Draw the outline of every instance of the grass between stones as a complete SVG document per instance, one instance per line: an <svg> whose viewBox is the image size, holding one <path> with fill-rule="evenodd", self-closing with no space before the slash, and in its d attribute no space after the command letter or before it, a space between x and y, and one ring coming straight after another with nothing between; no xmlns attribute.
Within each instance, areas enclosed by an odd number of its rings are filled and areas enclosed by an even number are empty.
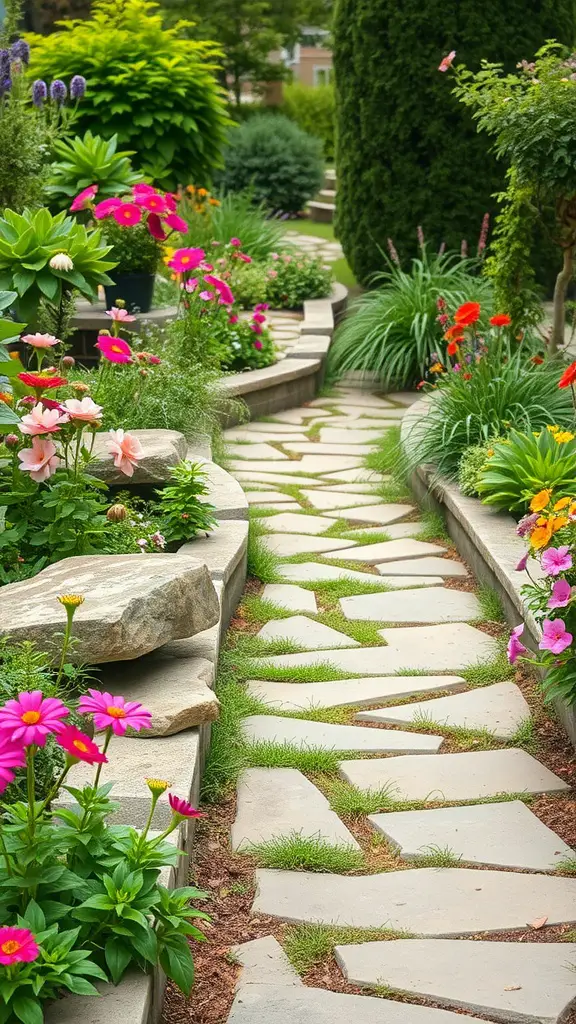
<svg viewBox="0 0 576 1024"><path fill-rule="evenodd" d="M337 609L339 599L343 597L367 595L388 592L394 589L382 582L378 583L373 576L367 574L366 583L360 581L343 579L312 582L302 582L297 585L305 589L313 591L316 595L319 605L325 610Z"/></svg>
<svg viewBox="0 0 576 1024"><path fill-rule="evenodd" d="M487 622L492 622L502 624L506 621L501 601L497 593L487 586L480 585L478 589L477 595L481 610L480 621Z"/></svg>
<svg viewBox="0 0 576 1024"><path fill-rule="evenodd" d="M264 583L274 583L283 580L279 569L280 560L277 555L268 549L263 542L262 538L265 532L263 528L258 522L257 517L251 517L249 525L248 546L247 558L248 562L248 574L258 579Z"/></svg>
<svg viewBox="0 0 576 1024"><path fill-rule="evenodd" d="M304 975L312 968L332 955L335 946L362 942L383 941L414 937L408 932L397 931L384 927L377 929L362 929L314 924L302 924L289 927L285 933L283 941L284 950L293 966L300 975Z"/></svg>
<svg viewBox="0 0 576 1024"><path fill-rule="evenodd" d="M361 851L344 844L330 844L318 837L307 837L297 832L292 832L287 835L273 839L265 843L251 846L243 852L255 857L260 867L287 870L303 870L319 872L340 873L365 870L365 860Z"/></svg>
<svg viewBox="0 0 576 1024"><path fill-rule="evenodd" d="M494 659L483 662L479 662L475 665L463 670L459 673L469 685L474 687L487 686L493 683L504 681L513 677L514 673L513 669L508 662L503 645L502 650ZM409 672L405 674L413 674Z"/></svg>
<svg viewBox="0 0 576 1024"><path fill-rule="evenodd" d="M327 776L317 776L313 781L328 799L332 810L345 820L360 818L371 814L402 811L431 809L445 807L498 803L520 800L529 805L536 799L535 795L524 793L502 793L491 797L472 799L468 801L450 801L402 800L397 796L398 790L393 784L377 790L362 790L341 779Z"/></svg>
<svg viewBox="0 0 576 1024"><path fill-rule="evenodd" d="M448 847L442 848L436 845L432 844L431 845L422 847L423 852L410 859L410 865L416 867L438 867L443 868L458 867L462 861L462 857L457 855Z"/></svg>
<svg viewBox="0 0 576 1024"><path fill-rule="evenodd" d="M242 607L242 613L248 621L258 624L265 624L271 620L280 620L291 617L297 614L303 614L312 621L316 621L341 632L365 645L378 646L384 645L383 639L378 633L379 624L374 622L358 620L350 621L335 607L319 613L305 612L297 613L283 608L270 601L249 595L244 601Z"/></svg>

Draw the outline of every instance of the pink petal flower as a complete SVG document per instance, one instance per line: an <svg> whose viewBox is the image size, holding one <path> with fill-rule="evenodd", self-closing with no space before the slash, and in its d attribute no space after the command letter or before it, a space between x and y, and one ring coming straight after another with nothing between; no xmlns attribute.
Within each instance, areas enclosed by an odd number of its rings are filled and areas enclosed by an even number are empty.
<svg viewBox="0 0 576 1024"><path fill-rule="evenodd" d="M118 198L109 198L98 203L95 207L93 213L94 216L97 220L106 218L112 215L113 211L122 204L121 200Z"/></svg>
<svg viewBox="0 0 576 1024"><path fill-rule="evenodd" d="M164 197L158 193L154 192L143 192L139 191L134 197L136 203L144 209L152 213L160 214L166 212L166 203Z"/></svg>
<svg viewBox="0 0 576 1024"><path fill-rule="evenodd" d="M524 629L524 625L520 624L512 630L508 645L508 659L510 664L514 664L520 654L526 652L526 647L520 642L519 638L522 634Z"/></svg>
<svg viewBox="0 0 576 1024"><path fill-rule="evenodd" d="M528 550L522 557L516 566L514 571L524 571L526 568L529 556Z"/></svg>
<svg viewBox="0 0 576 1024"><path fill-rule="evenodd" d="M566 629L563 619L545 619L543 623L543 633L542 638L539 644L539 649L544 650L548 650L555 654L560 654L572 643L573 637Z"/></svg>
<svg viewBox="0 0 576 1024"><path fill-rule="evenodd" d="M205 290L204 290L200 292L200 298L204 301L210 301L214 299L215 297L213 293L209 291Z"/></svg>
<svg viewBox="0 0 576 1024"><path fill-rule="evenodd" d="M146 183L142 182L134 185L132 190L134 198L139 197L146 194L154 194L156 191L152 186Z"/></svg>
<svg viewBox="0 0 576 1024"><path fill-rule="evenodd" d="M242 244L241 240L240 239L236 237L232 237L229 244L234 247L237 248L241 248Z"/></svg>
<svg viewBox="0 0 576 1024"><path fill-rule="evenodd" d="M198 278L188 278L184 285L185 290L189 293L194 292L198 286Z"/></svg>
<svg viewBox="0 0 576 1024"><path fill-rule="evenodd" d="M68 416L62 413L59 403L55 409L45 408L44 404L39 402L31 409L30 413L22 417L19 427L23 434L35 436L58 432L61 428L60 424L68 422Z"/></svg>
<svg viewBox="0 0 576 1024"><path fill-rule="evenodd" d="M126 322L133 322L137 319L124 308L112 306L111 309L106 311L106 315L110 316L113 321Z"/></svg>
<svg viewBox="0 0 576 1024"><path fill-rule="evenodd" d="M204 281L215 288L218 292L225 305L232 305L234 302L234 296L230 288L225 281L212 274L206 274L204 277Z"/></svg>
<svg viewBox="0 0 576 1024"><path fill-rule="evenodd" d="M57 742L74 760L81 761L91 764L96 764L107 763L108 759L88 735L83 732L73 725L68 725L63 728L61 732L57 735Z"/></svg>
<svg viewBox="0 0 576 1024"><path fill-rule="evenodd" d="M187 273L197 268L202 262L205 256L204 249L187 247L177 249L168 263L169 267L178 273Z"/></svg>
<svg viewBox="0 0 576 1024"><path fill-rule="evenodd" d="M112 215L118 224L129 227L135 225L141 221L142 217L142 210L134 203L121 203L112 210Z"/></svg>
<svg viewBox="0 0 576 1024"><path fill-rule="evenodd" d="M126 701L123 696L114 696L108 692L103 692L93 689L88 689L89 696L84 695L80 698L79 707L80 714L94 714L94 725L97 730L111 728L116 735L124 735L128 726L135 731L151 727L152 715L140 703L133 701Z"/></svg>
<svg viewBox="0 0 576 1024"><path fill-rule="evenodd" d="M204 814L193 807L189 802L170 793L168 796L169 803L175 815L190 818L199 818L205 816Z"/></svg>
<svg viewBox="0 0 576 1024"><path fill-rule="evenodd" d="M9 741L4 733L1 739L0 746L0 793L4 792L8 785L14 780L15 773L12 769L25 767L26 763L26 754L22 743Z"/></svg>
<svg viewBox="0 0 576 1024"><path fill-rule="evenodd" d="M74 199L70 207L70 212L76 212L88 208L94 199L98 191L99 187L96 183L81 191Z"/></svg>
<svg viewBox="0 0 576 1024"><path fill-rule="evenodd" d="M170 212L164 219L164 223L170 228L183 234L186 234L188 230L188 225L185 220L174 212Z"/></svg>
<svg viewBox="0 0 576 1024"><path fill-rule="evenodd" d="M61 340L52 335L48 334L35 333L35 334L22 335L22 341L36 349L48 349L56 345L61 344Z"/></svg>
<svg viewBox="0 0 576 1024"><path fill-rule="evenodd" d="M561 572L566 571L572 567L572 559L569 547L565 545L558 548L549 548L542 554L541 561L542 567L548 575L557 575Z"/></svg>
<svg viewBox="0 0 576 1024"><path fill-rule="evenodd" d="M564 579L558 579L554 583L551 596L546 605L551 609L560 607L564 607L569 603L571 596L571 585Z"/></svg>
<svg viewBox="0 0 576 1024"><path fill-rule="evenodd" d="M166 234L163 228L161 217L156 213L150 213L147 219L147 226L151 235L158 240L163 241L167 238Z"/></svg>
<svg viewBox="0 0 576 1024"><path fill-rule="evenodd" d="M35 961L39 955L40 950L33 934L29 929L3 925L0 929L0 964L7 966L21 962L27 963Z"/></svg>
<svg viewBox="0 0 576 1024"><path fill-rule="evenodd" d="M20 469L25 472L29 472L31 479L38 483L45 481L54 474L62 462L56 454L57 449L53 442L46 438L34 436L32 442L32 447L22 449L18 454L18 458L21 464Z"/></svg>
<svg viewBox="0 0 576 1024"><path fill-rule="evenodd" d="M110 439L108 443L108 452L114 456L114 466L127 476L132 477L134 470L138 465L139 460L143 458L144 454L140 441L134 436L120 429L109 431Z"/></svg>
<svg viewBox="0 0 576 1024"><path fill-rule="evenodd" d="M60 732L63 727L61 719L69 714L69 710L58 698L45 698L40 690L19 693L18 699L9 700L0 710L0 733L13 742L18 742L26 746L33 745L44 746L48 735Z"/></svg>
<svg viewBox="0 0 576 1024"><path fill-rule="evenodd" d="M95 346L101 353L104 358L111 362L118 363L130 363L132 360L132 352L128 343L119 337L113 337L109 335L99 335L98 340Z"/></svg>
<svg viewBox="0 0 576 1024"><path fill-rule="evenodd" d="M102 417L103 408L95 403L88 395L80 400L76 399L67 399L63 404L71 420L74 420L89 424L95 424L99 423Z"/></svg>
<svg viewBox="0 0 576 1024"><path fill-rule="evenodd" d="M451 66L456 55L456 51L452 50L447 56L443 58L438 68L439 72L446 72Z"/></svg>

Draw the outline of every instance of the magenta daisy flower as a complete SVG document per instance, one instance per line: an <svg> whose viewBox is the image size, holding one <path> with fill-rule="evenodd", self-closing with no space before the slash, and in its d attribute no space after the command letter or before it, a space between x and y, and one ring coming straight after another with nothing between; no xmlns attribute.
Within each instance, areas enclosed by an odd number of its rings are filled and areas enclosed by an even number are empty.
<svg viewBox="0 0 576 1024"><path fill-rule="evenodd" d="M193 807L190 803L183 799L178 797L171 793L168 796L170 806L174 814L187 818L197 818L204 817L204 814Z"/></svg>
<svg viewBox="0 0 576 1024"><path fill-rule="evenodd" d="M0 736L0 793L4 792L8 785L14 780L15 774L13 769L18 768L25 767L26 763L26 756L24 748L21 744L11 742L4 737Z"/></svg>
<svg viewBox="0 0 576 1024"><path fill-rule="evenodd" d="M68 715L69 710L58 698L44 698L40 690L20 693L18 698L10 700L0 709L0 732L14 741L18 741L25 746L33 745L44 746L48 735L52 733L57 734L64 727L61 719Z"/></svg>
<svg viewBox="0 0 576 1024"><path fill-rule="evenodd" d="M151 727L152 714L139 703L134 701L127 701L121 696L114 696L107 692L101 692L94 689L88 689L89 696L85 695L80 698L79 711L84 714L93 714L95 729L100 730L111 728L116 735L123 735L128 727L136 731Z"/></svg>
<svg viewBox="0 0 576 1024"><path fill-rule="evenodd" d="M19 962L32 962L39 956L39 948L31 931L27 929L10 926L2 926L0 930L0 964L9 965Z"/></svg>

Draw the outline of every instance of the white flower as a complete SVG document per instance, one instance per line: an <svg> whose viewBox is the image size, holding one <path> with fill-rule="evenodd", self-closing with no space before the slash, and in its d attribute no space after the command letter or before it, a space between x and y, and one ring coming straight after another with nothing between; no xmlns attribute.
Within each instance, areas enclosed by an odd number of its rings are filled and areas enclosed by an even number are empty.
<svg viewBox="0 0 576 1024"><path fill-rule="evenodd" d="M74 266L72 259L65 253L58 253L53 256L49 262L49 266L54 270L65 271L69 271L73 270Z"/></svg>

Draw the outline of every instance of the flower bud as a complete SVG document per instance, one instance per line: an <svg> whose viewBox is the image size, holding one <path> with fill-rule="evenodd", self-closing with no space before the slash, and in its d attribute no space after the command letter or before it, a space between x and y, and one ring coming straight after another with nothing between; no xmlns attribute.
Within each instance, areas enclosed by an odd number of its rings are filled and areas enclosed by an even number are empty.
<svg viewBox="0 0 576 1024"><path fill-rule="evenodd" d="M76 365L76 361L73 356L68 355L63 357L62 362L63 367L67 368L71 368Z"/></svg>
<svg viewBox="0 0 576 1024"><path fill-rule="evenodd" d="M57 599L65 608L76 608L83 604L85 600L84 596L73 594L65 594L63 595L58 595Z"/></svg>
<svg viewBox="0 0 576 1024"><path fill-rule="evenodd" d="M155 795L159 795L163 793L170 788L171 783L164 780L153 778L146 778L146 783L151 792Z"/></svg>
<svg viewBox="0 0 576 1024"><path fill-rule="evenodd" d="M54 255L49 261L49 265L52 269L65 272L73 270L74 264L69 255L63 252L61 252Z"/></svg>
<svg viewBox="0 0 576 1024"><path fill-rule="evenodd" d="M109 508L106 514L107 519L111 522L119 522L127 518L128 511L125 505L118 503Z"/></svg>
<svg viewBox="0 0 576 1024"><path fill-rule="evenodd" d="M8 434L4 440L6 447L10 448L14 448L18 446L20 442L18 435L12 434Z"/></svg>

